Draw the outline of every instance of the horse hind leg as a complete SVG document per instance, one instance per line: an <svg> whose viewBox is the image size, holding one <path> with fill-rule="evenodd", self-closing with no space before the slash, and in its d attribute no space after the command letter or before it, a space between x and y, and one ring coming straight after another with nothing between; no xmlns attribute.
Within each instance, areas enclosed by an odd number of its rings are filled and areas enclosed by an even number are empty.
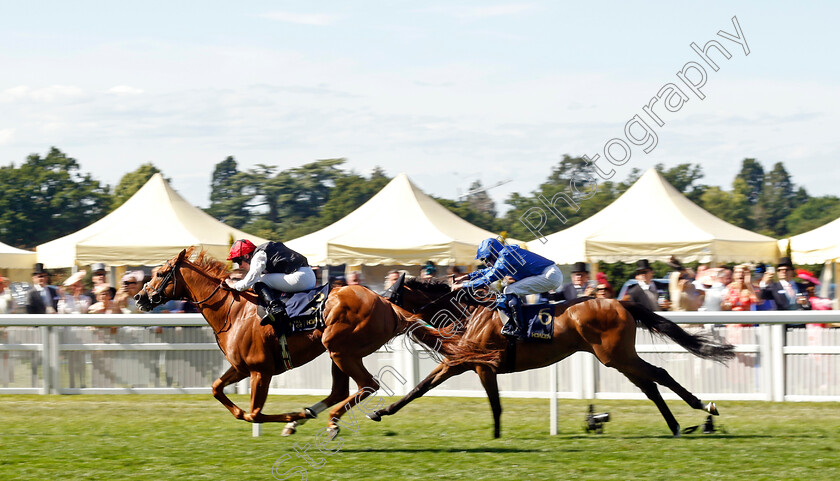
<svg viewBox="0 0 840 481"><path fill-rule="evenodd" d="M645 363L652 374L651 375L655 382L670 389L686 402L692 408L705 411L713 415L718 415L719 413L714 402L710 402L706 404L672 378L665 369Z"/></svg>
<svg viewBox="0 0 840 481"><path fill-rule="evenodd" d="M494 438L500 438L500 424L502 408L499 396L499 392L496 373L488 367L483 365L476 366L476 371L481 381L489 400L494 419Z"/></svg>
<svg viewBox="0 0 840 481"><path fill-rule="evenodd" d="M288 436L296 433L298 427L304 424L310 419L316 418L319 413L349 396L349 376L339 369L333 361L331 369L332 381L332 386L330 394L324 399L298 413L287 413L291 416L297 416L297 419L289 422L284 428L281 434L283 436Z"/></svg>
<svg viewBox="0 0 840 481"><path fill-rule="evenodd" d="M654 381L653 380L636 376L627 372L621 371L634 385L640 388L649 399L656 405L666 422L674 437L679 437L681 434L680 426L662 397Z"/></svg>
<svg viewBox="0 0 840 481"><path fill-rule="evenodd" d="M385 408L376 410L366 416L373 421L381 421L381 417L395 414L407 404L420 397L453 376L460 374L469 369L462 365L451 366L445 363L440 363L434 368L432 372L405 396L392 404Z"/></svg>
<svg viewBox="0 0 840 481"><path fill-rule="evenodd" d="M679 437L681 433L679 424L663 399L656 385L657 369L639 357L634 350L630 352L613 349L607 349L603 345L594 347L594 353L605 366L616 368L623 374L635 385L640 388L649 399L656 405L674 436Z"/></svg>

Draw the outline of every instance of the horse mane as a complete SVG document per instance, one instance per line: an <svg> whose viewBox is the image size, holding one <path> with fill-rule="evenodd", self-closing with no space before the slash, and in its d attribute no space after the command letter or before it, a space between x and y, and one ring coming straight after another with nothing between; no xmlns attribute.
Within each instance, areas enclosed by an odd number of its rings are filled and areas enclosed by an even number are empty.
<svg viewBox="0 0 840 481"><path fill-rule="evenodd" d="M227 263L219 261L211 256L206 249L201 249L191 262L206 272L207 274L220 279L226 278L229 274L228 266ZM193 246L188 248L185 257L189 259L194 253L197 248Z"/></svg>
<svg viewBox="0 0 840 481"><path fill-rule="evenodd" d="M415 289L431 295L441 295L450 292L451 288L448 282L443 279L432 278L422 279L412 276L406 276L404 285L412 289Z"/></svg>

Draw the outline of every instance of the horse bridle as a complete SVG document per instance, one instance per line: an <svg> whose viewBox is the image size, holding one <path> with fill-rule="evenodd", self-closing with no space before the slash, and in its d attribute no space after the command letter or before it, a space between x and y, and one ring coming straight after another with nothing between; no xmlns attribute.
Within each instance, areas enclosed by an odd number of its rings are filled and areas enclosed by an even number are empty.
<svg viewBox="0 0 840 481"><path fill-rule="evenodd" d="M165 299L165 295L164 291L171 281L173 284L173 296L177 289L177 277L175 277L175 268L178 267L182 259L178 259L173 265L170 260L166 262L169 269L166 273L162 275L163 279L157 289L153 288L147 282L144 288L152 289L152 295L147 294L150 302L154 305L159 305ZM216 287L207 297L200 301L192 301L182 296L180 300L186 300L198 308L201 308L200 305L206 302L216 294L222 286L223 280ZM214 334L217 336L227 328L230 320L230 313L233 303L228 306L228 311L225 317L225 321L217 333L214 328Z"/></svg>
<svg viewBox="0 0 840 481"><path fill-rule="evenodd" d="M158 273L158 277L163 277L163 279L157 288L152 288L150 284L151 281L147 282L143 288L152 290L151 294L146 293L150 302L154 305L160 305L164 300L164 291L171 281L173 284L173 296L177 289L177 278L174 276L175 268L178 264L180 260L173 265L170 260L166 262L169 269L166 273L162 275Z"/></svg>

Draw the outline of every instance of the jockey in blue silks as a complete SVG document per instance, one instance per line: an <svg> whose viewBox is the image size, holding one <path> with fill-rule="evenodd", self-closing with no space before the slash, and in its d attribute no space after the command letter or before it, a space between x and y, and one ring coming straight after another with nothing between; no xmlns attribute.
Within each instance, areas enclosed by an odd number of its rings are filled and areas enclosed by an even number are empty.
<svg viewBox="0 0 840 481"><path fill-rule="evenodd" d="M502 328L502 334L509 336L524 337L524 324L520 296L543 293L560 288L563 282L563 274L554 262L517 246L504 244L495 238L489 238L482 241L477 250L476 258L484 263L487 267L468 274L455 281L466 280L462 283L453 285L453 289L487 287L496 281L509 277L513 278L515 282L508 284L497 300L497 307L506 307L510 317L509 322Z"/></svg>

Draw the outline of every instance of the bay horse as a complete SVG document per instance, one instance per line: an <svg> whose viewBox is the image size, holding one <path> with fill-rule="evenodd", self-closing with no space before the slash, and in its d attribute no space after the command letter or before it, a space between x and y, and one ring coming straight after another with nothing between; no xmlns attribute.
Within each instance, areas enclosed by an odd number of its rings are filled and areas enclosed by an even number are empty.
<svg viewBox="0 0 840 481"><path fill-rule="evenodd" d="M289 370L282 358L281 348L273 327L260 325L255 294L251 291L240 292L227 288L224 280L228 275L225 264L213 259L202 249L192 261L195 247L189 247L165 263L135 297L139 308L146 311L171 299L185 299L195 304L214 332L219 346L231 367L212 384L212 394L238 419L256 423L273 422L303 423L327 408L336 405L329 413L330 420L327 428L332 438L339 433L338 421L342 415L379 389L379 381L363 366L362 358L374 352L392 338L411 327L413 332L444 351L451 342L447 338L435 343L436 331L363 286L347 286L331 291L323 310L325 328L286 336L289 356L294 366L301 366L328 350L332 363L332 385L330 394L326 398L301 412L278 414L264 414L263 410L272 376ZM248 377L252 380L250 410L244 410L231 401L223 391L224 387ZM358 389L351 395L349 391L349 377L357 383Z"/></svg>
<svg viewBox="0 0 840 481"><path fill-rule="evenodd" d="M654 333L671 339L696 356L721 362L734 357L733 346L716 342L706 333L688 333L676 324L636 303L611 299L582 298L568 303L555 305L552 342L518 343L515 351L509 351L507 338L501 334L502 322L498 312L490 307L492 299L461 290L450 292L449 283L435 279L423 281L410 279L405 282L402 295L402 306L435 325L442 321L459 333L457 344L440 364L406 396L387 407L368 414L369 419L380 421L381 417L394 414L411 401L420 397L449 378L468 371L476 372L488 396L494 419L494 437L500 437L501 406L497 381L498 374L524 371L551 365L578 351L591 352L604 365L619 370L656 405L674 436L680 436L680 427L658 390L656 383L669 388L693 408L717 415L715 402L704 403L674 380L665 369L650 364L638 356L635 348L636 326L641 326ZM514 352L514 359L508 359L509 352Z"/></svg>

